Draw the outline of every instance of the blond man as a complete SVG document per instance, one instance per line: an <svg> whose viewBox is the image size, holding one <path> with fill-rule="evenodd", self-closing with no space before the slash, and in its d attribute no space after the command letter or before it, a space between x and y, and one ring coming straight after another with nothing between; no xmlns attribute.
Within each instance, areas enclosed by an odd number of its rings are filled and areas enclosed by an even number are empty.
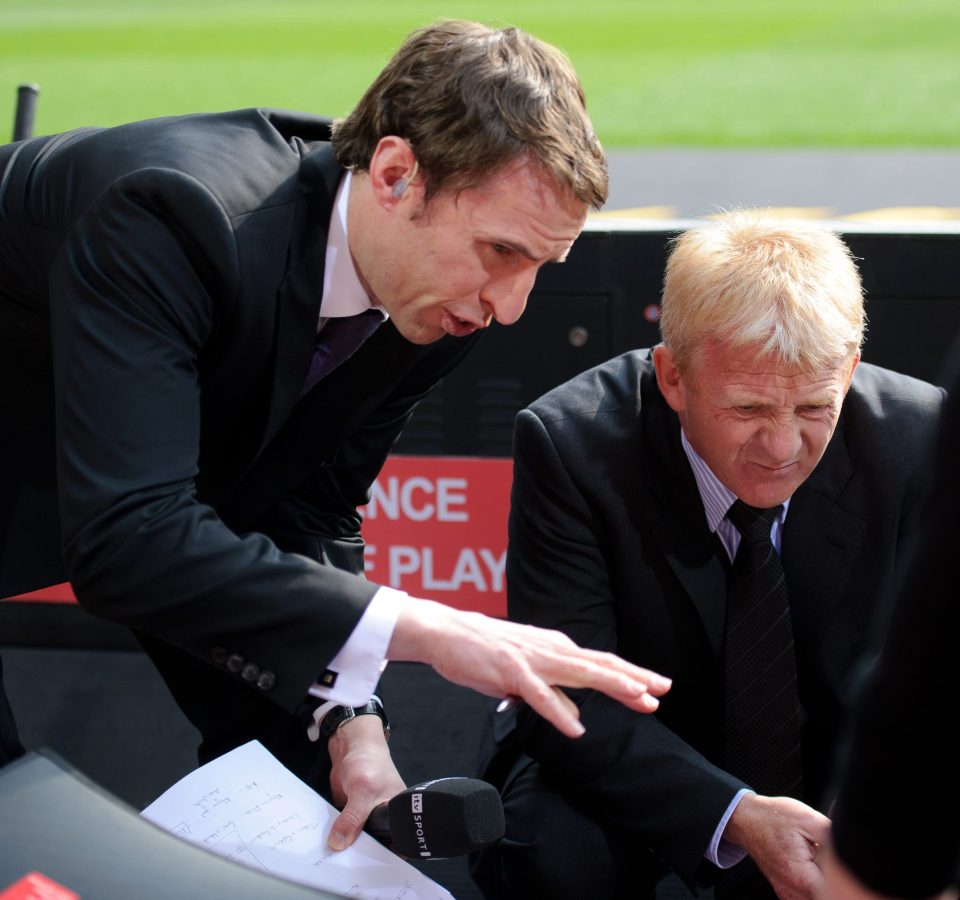
<svg viewBox="0 0 960 900"><path fill-rule="evenodd" d="M552 733L529 708L520 709L515 726L495 720L492 733L500 739L486 773L504 772L507 838L476 861L475 874L490 897L651 897L658 879L671 869L690 885L715 882L718 896L811 898L820 878L816 855L828 832L829 782L847 682L871 625L874 604L900 563L902 544L916 524L918 497L943 392L936 387L860 361L865 311L857 268L841 238L824 227L775 221L755 211L735 211L692 229L676 239L667 265L662 307L662 344L614 358L546 394L518 416L507 572L510 619L562 630L578 643L650 665L674 681L654 716L640 717L589 691L576 694L588 736L577 743ZM776 599L774 622L758 625L747 616L768 615ZM759 566L743 574L747 559L759 547ZM743 613L743 594L762 596Z"/></svg>

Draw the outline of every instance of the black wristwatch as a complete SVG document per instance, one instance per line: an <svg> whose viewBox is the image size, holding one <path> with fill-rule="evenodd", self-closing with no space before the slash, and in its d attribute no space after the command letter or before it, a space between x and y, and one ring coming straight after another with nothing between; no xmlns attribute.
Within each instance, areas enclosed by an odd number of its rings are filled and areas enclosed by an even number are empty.
<svg viewBox="0 0 960 900"><path fill-rule="evenodd" d="M371 699L364 706L358 707L335 706L325 714L319 726L319 736L324 743L345 723L358 716L365 715L377 715L382 721L385 737L389 739L390 727L386 714L381 704L376 699Z"/></svg>

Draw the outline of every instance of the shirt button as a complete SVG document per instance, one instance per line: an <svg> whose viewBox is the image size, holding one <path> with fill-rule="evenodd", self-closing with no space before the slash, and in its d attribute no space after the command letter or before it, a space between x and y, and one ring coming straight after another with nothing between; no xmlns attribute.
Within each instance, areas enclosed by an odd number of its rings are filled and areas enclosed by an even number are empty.
<svg viewBox="0 0 960 900"><path fill-rule="evenodd" d="M269 691L274 687L276 680L275 674L270 671L262 671L256 681L257 687L265 691Z"/></svg>
<svg viewBox="0 0 960 900"><path fill-rule="evenodd" d="M227 649L222 647L214 647L211 652L211 656L215 664L223 666L225 664L229 655Z"/></svg>
<svg viewBox="0 0 960 900"><path fill-rule="evenodd" d="M233 673L239 673L244 664L244 658L237 654L231 654L226 661L226 668Z"/></svg>

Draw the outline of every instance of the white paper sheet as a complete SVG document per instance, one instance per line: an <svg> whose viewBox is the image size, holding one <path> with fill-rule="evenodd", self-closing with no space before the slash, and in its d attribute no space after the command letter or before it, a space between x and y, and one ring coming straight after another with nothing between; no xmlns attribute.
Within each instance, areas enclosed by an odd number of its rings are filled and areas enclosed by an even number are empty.
<svg viewBox="0 0 960 900"><path fill-rule="evenodd" d="M145 817L175 835L226 858L259 870L346 897L380 900L452 900L451 894L365 833L348 849L334 853L325 842L337 810L287 769L257 741L252 741L197 769L176 783L140 813Z"/></svg>

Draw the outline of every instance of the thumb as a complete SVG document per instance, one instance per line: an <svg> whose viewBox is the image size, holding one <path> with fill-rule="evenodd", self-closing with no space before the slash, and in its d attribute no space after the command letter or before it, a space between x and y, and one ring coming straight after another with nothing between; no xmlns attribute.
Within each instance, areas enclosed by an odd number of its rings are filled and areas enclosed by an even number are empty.
<svg viewBox="0 0 960 900"><path fill-rule="evenodd" d="M366 817L361 815L357 806L348 802L342 811L333 822L327 841L329 847L334 850L342 850L353 844L361 832Z"/></svg>

